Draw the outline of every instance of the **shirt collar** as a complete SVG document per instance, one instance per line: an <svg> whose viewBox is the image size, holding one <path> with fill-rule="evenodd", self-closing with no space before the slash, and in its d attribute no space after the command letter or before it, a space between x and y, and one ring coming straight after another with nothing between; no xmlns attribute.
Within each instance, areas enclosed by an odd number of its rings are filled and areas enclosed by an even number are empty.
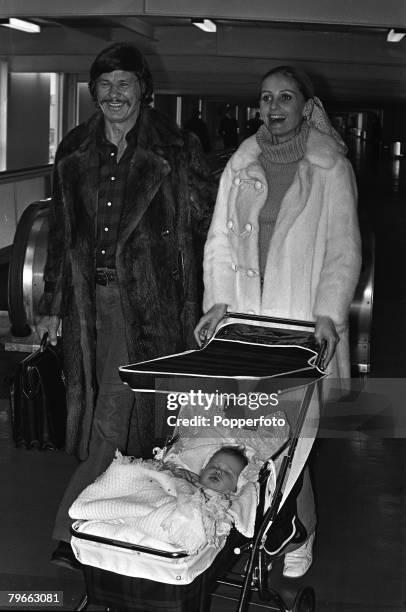
<svg viewBox="0 0 406 612"><path fill-rule="evenodd" d="M104 125L105 127L103 115L96 129L96 139L97 145L101 151L109 151L118 149L113 143L108 140L105 134ZM133 127L128 131L126 135L127 145L134 149L137 145L139 128L139 122L137 121Z"/></svg>

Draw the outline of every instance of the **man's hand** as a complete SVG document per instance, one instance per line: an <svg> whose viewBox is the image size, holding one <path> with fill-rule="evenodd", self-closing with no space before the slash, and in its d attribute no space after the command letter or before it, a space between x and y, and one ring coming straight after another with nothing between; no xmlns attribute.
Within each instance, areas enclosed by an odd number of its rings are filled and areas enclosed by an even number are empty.
<svg viewBox="0 0 406 612"><path fill-rule="evenodd" d="M57 332L59 328L60 324L60 318L57 316L51 315L53 316L44 316L38 319L35 326L36 331L41 340L44 334L48 332L48 338L50 343L55 346L57 343Z"/></svg>
<svg viewBox="0 0 406 612"><path fill-rule="evenodd" d="M215 304L206 314L202 316L194 331L194 335L197 343L200 347L208 341L212 336L218 324L225 314L227 310L227 304Z"/></svg>
<svg viewBox="0 0 406 612"><path fill-rule="evenodd" d="M317 317L315 328L315 338L320 346L324 340L326 343L326 349L323 361L323 368L326 368L333 356L337 345L339 341L339 337L336 330L334 323L330 317L324 316Z"/></svg>

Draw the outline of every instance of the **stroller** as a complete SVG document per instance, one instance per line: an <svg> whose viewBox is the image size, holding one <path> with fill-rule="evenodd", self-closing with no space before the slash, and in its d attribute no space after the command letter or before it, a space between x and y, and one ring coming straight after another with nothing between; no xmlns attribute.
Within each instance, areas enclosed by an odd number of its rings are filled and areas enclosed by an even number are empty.
<svg viewBox="0 0 406 612"><path fill-rule="evenodd" d="M206 457L225 443L244 445L262 462L257 478L258 505L254 513L253 533L248 537L233 529L220 545L207 544L193 554L180 550L145 546L85 532L86 521L76 520L72 527L72 547L78 560L83 564L87 593L77 609L84 610L88 602L126 610L206 611L210 609L209 597L212 592L235 590L239 597L236 609L241 612L247 611L250 599L259 597L263 608L283 612L312 612L315 608L315 594L311 587L302 588L295 594L281 594L268 585L268 576L273 560L303 543L308 536L296 513L296 496L301 487L304 467L317 432L321 394L321 384L325 374L321 367L323 352L315 343L312 323L233 313L228 313L220 323L214 335L202 349L189 351L120 368L121 379L135 391L171 394L191 394L194 388L215 397L212 389L225 388L237 397L258 398L260 394L277 400L277 416L288 415L289 431L272 437L263 434L269 417L269 408L254 412L238 405L224 407L223 397L214 427L189 427L190 405L184 406L170 424L176 423L174 434L175 443L161 451L162 458L202 456L198 449L208 447ZM187 437L186 453L181 441Z"/></svg>

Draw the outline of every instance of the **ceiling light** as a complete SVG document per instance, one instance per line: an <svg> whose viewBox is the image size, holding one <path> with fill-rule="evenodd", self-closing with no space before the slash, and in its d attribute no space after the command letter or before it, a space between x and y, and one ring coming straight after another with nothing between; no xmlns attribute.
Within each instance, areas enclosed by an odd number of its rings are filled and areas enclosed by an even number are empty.
<svg viewBox="0 0 406 612"><path fill-rule="evenodd" d="M212 33L216 32L217 28L216 24L212 21L208 19L205 19L201 20L193 20L192 23L197 27L206 32L208 32Z"/></svg>
<svg viewBox="0 0 406 612"><path fill-rule="evenodd" d="M33 23L28 21L15 18L9 18L0 22L0 25L14 29L30 33L40 33L41 29L39 25Z"/></svg>
<svg viewBox="0 0 406 612"><path fill-rule="evenodd" d="M391 29L388 33L387 38L387 42L399 42L403 39L406 34L406 32L400 31L396 31L395 29Z"/></svg>

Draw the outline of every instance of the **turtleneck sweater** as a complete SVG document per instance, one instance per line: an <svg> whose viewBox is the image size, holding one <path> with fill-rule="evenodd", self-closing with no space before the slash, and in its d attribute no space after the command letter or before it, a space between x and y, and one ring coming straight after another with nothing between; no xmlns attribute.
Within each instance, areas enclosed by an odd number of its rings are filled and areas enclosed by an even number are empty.
<svg viewBox="0 0 406 612"><path fill-rule="evenodd" d="M299 161L304 157L309 130L307 123L303 122L300 132L287 142L276 143L274 138L265 125L261 126L256 135L257 141L261 149L259 160L265 172L268 185L268 193L266 201L259 214L259 265L261 277L263 280L269 247L283 198L293 181Z"/></svg>

